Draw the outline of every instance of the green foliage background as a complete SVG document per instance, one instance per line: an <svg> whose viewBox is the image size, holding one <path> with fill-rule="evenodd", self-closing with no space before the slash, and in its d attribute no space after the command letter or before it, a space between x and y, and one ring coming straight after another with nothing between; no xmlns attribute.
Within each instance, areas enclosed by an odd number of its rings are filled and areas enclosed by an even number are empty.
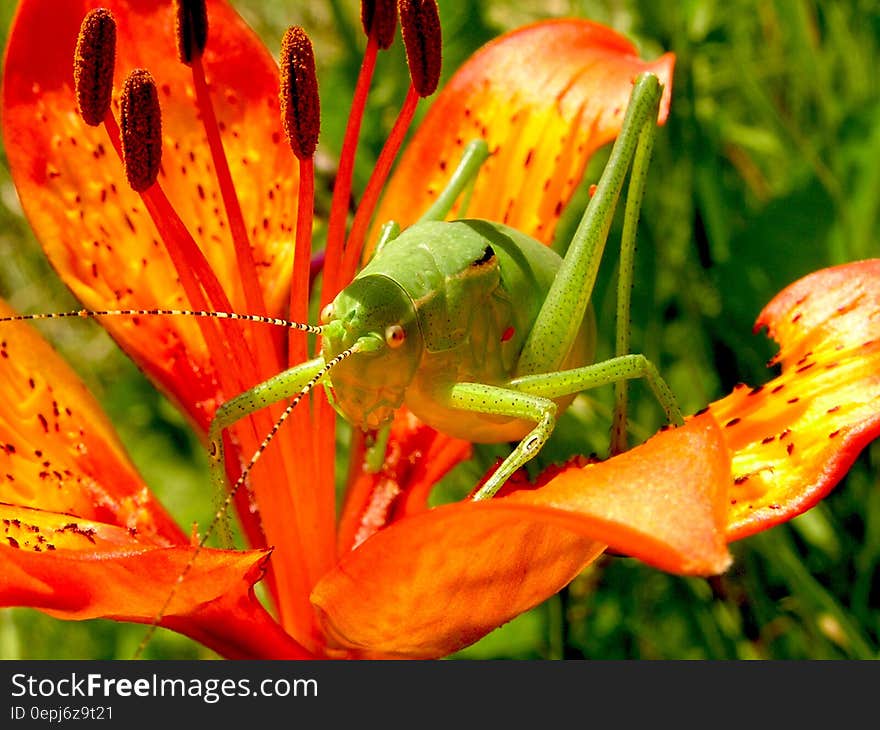
<svg viewBox="0 0 880 730"><path fill-rule="evenodd" d="M446 77L475 49L500 32L538 18L577 15L605 22L634 40L647 59L671 49L677 56L671 117L658 138L642 220L633 307L633 346L656 362L689 413L730 390L736 382L761 383L772 375L764 365L774 347L751 327L762 306L785 285L816 268L877 255L880 206L880 90L877 79L880 11L874 0L825 3L814 0L691 0L659 2L631 0L439 0L445 35ZM880 557L880 447L867 448L848 477L823 503L791 523L733 545L735 564L726 575L709 580L672 577L629 559L609 556L600 560L560 594L460 654L468 658L766 658L789 659L877 658L880 644L880 595L875 578ZM102 401L145 478L183 524L205 520L213 510L204 456L185 424L95 324L76 321L44 329ZM298 23L312 34L318 59L323 112L318 209L325 206L363 45L356 2L233 1L276 54L283 28ZM144 629L105 621L60 622L28 609L0 610L0 658L123 658L132 656ZM77 306L44 260L22 215L4 158L0 172L0 291L19 311L57 311ZM380 62L355 181L361 190L408 83L399 42ZM545 460L562 459L572 452L607 451L609 397L599 393L581 399L563 421ZM609 255L594 298L602 335L600 356L610 353L613 324L613 255ZM147 651L150 657L205 657L207 650L175 634L160 632ZM640 440L659 427L661 415L649 396L635 385L634 439ZM475 463L459 468L444 489L459 491L493 458L492 450L480 450ZM0 3L0 44L5 44L14 3ZM562 241L583 205L584 194L571 206ZM594 181L606 157L599 153L587 173Z"/></svg>

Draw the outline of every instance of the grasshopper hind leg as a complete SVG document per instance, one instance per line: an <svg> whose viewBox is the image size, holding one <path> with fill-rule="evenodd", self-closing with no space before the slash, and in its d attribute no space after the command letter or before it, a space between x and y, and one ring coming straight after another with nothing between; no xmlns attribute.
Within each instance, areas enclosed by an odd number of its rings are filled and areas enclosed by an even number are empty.
<svg viewBox="0 0 880 730"><path fill-rule="evenodd" d="M535 426L517 445L511 453L474 496L474 501L492 497L512 474L531 460L544 445L555 427L557 408L554 400L586 390L635 378L645 379L671 423L682 425L683 419L674 395L653 364L641 354L631 354L575 369L521 377L510 381L506 387L493 386L476 383L459 383L452 386L443 399L448 406L468 411L519 418L534 422Z"/></svg>

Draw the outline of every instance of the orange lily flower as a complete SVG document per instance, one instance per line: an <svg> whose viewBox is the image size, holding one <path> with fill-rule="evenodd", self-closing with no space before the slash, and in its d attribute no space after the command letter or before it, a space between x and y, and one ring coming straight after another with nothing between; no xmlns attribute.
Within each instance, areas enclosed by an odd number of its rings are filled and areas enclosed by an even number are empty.
<svg viewBox="0 0 880 730"><path fill-rule="evenodd" d="M600 463L575 462L544 473L534 486L513 478L493 500L428 507L428 496L440 477L469 454L469 444L439 434L403 411L396 418L380 472L367 472L356 446L344 506L336 520L332 414L321 392L302 404L254 469L235 503L250 550L196 549L136 474L100 408L64 362L26 324L0 324L0 445L3 468L0 606L30 606L68 620L101 617L160 625L184 633L230 658L441 657L469 644L563 588L608 546L672 573L707 575L723 572L731 561L726 544L806 511L840 480L860 450L880 433L880 261L867 261L818 272L790 286L770 303L758 320L780 344L781 375L760 388L741 387L680 427L664 431L630 451ZM175 3L150 0L21 0L7 50L3 94L3 133L13 176L26 214L54 267L87 308L96 309L203 308L225 299L232 310L281 317L300 310L308 298L297 284L308 271L308 251L299 246L311 230L310 152L287 150L280 120L277 67L257 38L223 0L209 0L205 51L176 54ZM472 193L469 215L502 221L547 242L593 151L616 136L634 75L653 70L665 85L660 121L668 114L673 57L642 62L629 42L602 26L578 19L530 25L490 43L461 68L440 93L392 177L375 219L408 222L432 201L469 138L484 137L493 151ZM159 316L102 320L116 340L204 435L218 403L284 369L305 351L304 339L275 337L265 325ZM115 117L127 73L144 66L155 77L162 114L162 161L157 182L135 193L118 158ZM117 25L114 101L101 126L88 126L78 113L72 70L81 20L98 5L111 9ZM229 429L226 467L233 482L282 410L273 406ZM362 240L332 248L333 231L344 233L346 208L333 207L322 298L346 284ZM388 29L368 13L363 85ZM382 171L352 229L365 233ZM272 614L257 600L252 586L265 574ZM531 58L527 74L508 58ZM400 118L412 117L412 93ZM339 177L353 158L344 152Z"/></svg>

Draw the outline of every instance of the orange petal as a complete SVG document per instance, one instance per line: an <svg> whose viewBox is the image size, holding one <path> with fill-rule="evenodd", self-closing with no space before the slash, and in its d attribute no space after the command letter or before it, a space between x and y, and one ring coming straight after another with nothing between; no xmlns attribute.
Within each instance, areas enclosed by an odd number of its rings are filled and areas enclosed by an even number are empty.
<svg viewBox="0 0 880 730"><path fill-rule="evenodd" d="M328 635L342 646L372 655L395 655L410 658L437 658L470 644L498 626L534 606L564 587L605 548L602 544L560 528L552 520L530 515L527 510L496 509L496 504L461 503L439 507L401 521L371 537L353 551L345 555L337 567L319 582L311 595Z"/></svg>
<svg viewBox="0 0 880 730"><path fill-rule="evenodd" d="M140 198L127 187L121 164L103 127L87 127L77 115L72 84L72 61L79 24L88 9L98 4L110 8L117 20L118 36L115 91L120 92L122 78L134 67L148 67L157 81L163 113L163 161L160 182L225 286L234 307L243 308L240 278L204 133L195 111L191 70L176 60L173 3L150 0L70 0L24 0L19 6L7 48L3 97L3 134L13 176L27 216L56 270L88 308L184 307L182 288ZM210 31L204 62L231 168L271 312L283 312L292 254L291 240L296 206L296 165L280 134L276 64L256 36L223 0L209 1ZM105 325L144 369L204 427L211 416L217 391L204 343L195 322L178 318L106 319Z"/></svg>
<svg viewBox="0 0 880 730"><path fill-rule="evenodd" d="M338 567L318 584L311 595L329 634L342 645L366 651L415 657L438 657L467 645L496 627L556 593L609 544L664 568L684 572L721 572L729 562L723 532L725 499L729 478L729 458L718 427L712 418L703 416L678 429L662 433L642 446L604 463L565 470L542 487L481 503L465 502L440 507L399 521L368 539L342 559Z"/></svg>
<svg viewBox="0 0 880 730"><path fill-rule="evenodd" d="M677 573L707 575L723 572L730 563L724 533L728 489L731 483L730 457L717 422L706 415L692 419L682 427L662 432L643 444L608 461L579 468L564 469L539 489L518 491L505 498L516 503L574 513L582 524L581 531L603 541L619 552L632 556L661 569Z"/></svg>
<svg viewBox="0 0 880 730"><path fill-rule="evenodd" d="M131 464L111 425L82 382L32 327L24 323L2 323L0 327L0 440L0 502L43 509L107 523L135 531L142 539L161 544L186 541L184 535L148 490ZM0 316L14 313L0 301Z"/></svg>
<svg viewBox="0 0 880 730"><path fill-rule="evenodd" d="M862 449L880 434L880 258L818 271L796 282L775 297L758 318L756 328L765 327L781 348L774 361L781 364L781 375L759 388L739 387L727 397L712 404L710 409L721 424L732 454L735 483L731 491L728 518L728 538L734 541L802 514L827 494L847 471Z"/></svg>
<svg viewBox="0 0 880 730"><path fill-rule="evenodd" d="M0 462L0 605L31 606L63 618L103 617L151 622L175 586L191 555L185 536L145 486L130 463L111 426L80 380L31 326L23 323L0 323ZM227 553L207 550L187 575L162 624L186 634L229 657L264 657L298 656L292 642L249 592L250 585L260 577L264 553ZM0 316L12 313L1 302Z"/></svg>
<svg viewBox="0 0 880 730"><path fill-rule="evenodd" d="M485 138L493 155L481 169L466 216L506 223L543 241L551 242L560 213L571 197L594 150L617 136L635 77L641 72L655 72L665 86L659 118L664 121L669 107L674 56L667 54L653 62L643 62L630 42L604 26L586 20L568 19L543 22L513 31L486 45L459 69L437 97L394 174L375 220L379 222L395 219L403 226L413 223L442 190L469 140Z"/></svg>
<svg viewBox="0 0 880 730"><path fill-rule="evenodd" d="M205 550L200 553L167 607L162 607L191 559L192 548L186 545L169 548L146 544L128 529L51 512L0 504L0 576L0 606L30 606L62 619L110 618L118 620L152 623L161 610L165 616L159 624L186 634L229 657L266 658L305 658L306 652L283 633L254 597L251 587L262 575L266 552Z"/></svg>

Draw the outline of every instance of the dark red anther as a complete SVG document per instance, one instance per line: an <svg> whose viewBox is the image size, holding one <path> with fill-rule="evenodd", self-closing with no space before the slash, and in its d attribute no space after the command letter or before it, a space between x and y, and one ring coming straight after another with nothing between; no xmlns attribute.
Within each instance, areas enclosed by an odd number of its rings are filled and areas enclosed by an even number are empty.
<svg viewBox="0 0 880 730"><path fill-rule="evenodd" d="M364 31L368 37L374 37L379 48L384 50L390 47L393 42L397 24L397 5L396 0L362 0L361 7L361 18Z"/></svg>
<svg viewBox="0 0 880 730"><path fill-rule="evenodd" d="M194 57L201 57L207 42L208 22L206 5L205 0L175 0L176 16L176 35L179 60L187 65L191 64Z"/></svg>
<svg viewBox="0 0 880 730"><path fill-rule="evenodd" d="M160 168L162 151L161 128L161 112L155 83L150 73L143 69L135 69L125 79L121 101L121 138L125 171L129 183L136 192L143 192L155 183Z"/></svg>
<svg viewBox="0 0 880 730"><path fill-rule="evenodd" d="M435 0L399 0L398 5L402 32L412 83L419 96L424 97L430 96L436 89L439 82L442 59L441 53L442 41L441 28L437 6Z"/></svg>
<svg viewBox="0 0 880 730"><path fill-rule="evenodd" d="M74 81L79 112L85 122L93 127L102 123L110 107L115 63L116 39L116 24L112 13L104 8L95 8L84 17L77 40L74 62Z"/></svg>
<svg viewBox="0 0 880 730"><path fill-rule="evenodd" d="M302 27L294 26L286 31L282 41L280 57L281 80L280 93L282 123L294 154L300 159L313 157L317 144L320 126L320 105L312 44Z"/></svg>

